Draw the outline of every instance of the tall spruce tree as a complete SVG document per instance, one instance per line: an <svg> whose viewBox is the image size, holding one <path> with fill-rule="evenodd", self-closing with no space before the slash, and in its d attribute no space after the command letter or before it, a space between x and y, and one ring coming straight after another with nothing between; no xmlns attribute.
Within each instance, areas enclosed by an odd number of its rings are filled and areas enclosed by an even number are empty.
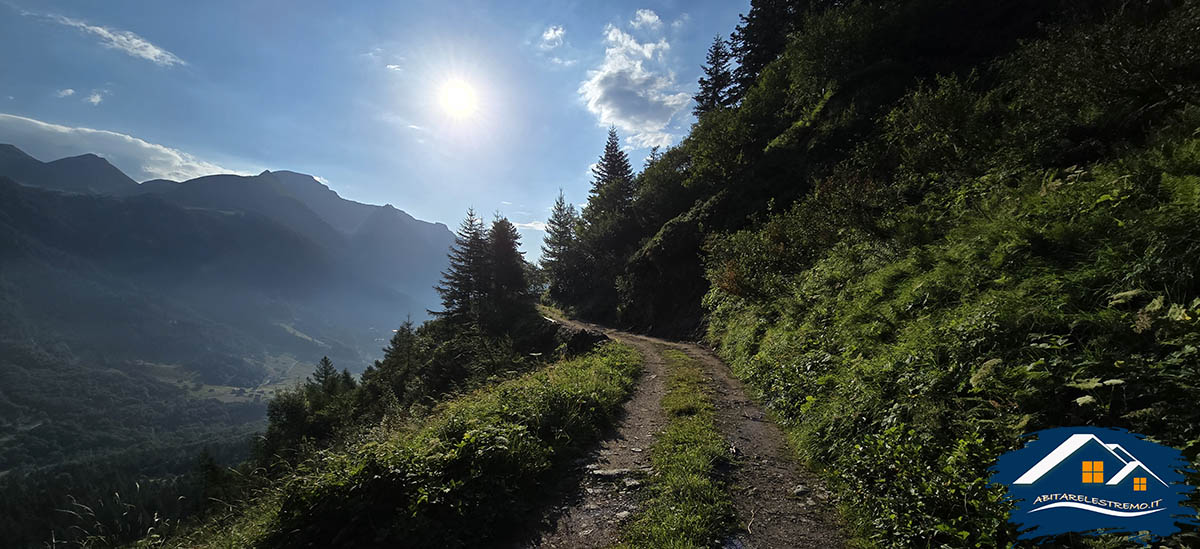
<svg viewBox="0 0 1200 549"><path fill-rule="evenodd" d="M339 373L331 361L327 356L323 356L320 360L313 374L309 380L310 383L320 387L326 387L337 383L337 377Z"/></svg>
<svg viewBox="0 0 1200 549"><path fill-rule="evenodd" d="M573 205L567 203L561 188L547 225L542 247L541 265L548 279L548 292L550 300L559 304L574 304L582 284L580 277L582 256L576 230L579 218Z"/></svg>
<svg viewBox="0 0 1200 549"><path fill-rule="evenodd" d="M731 95L734 100L739 100L753 84L763 69L780 55L786 47L788 34L794 30L799 14L809 2L802 0L751 0L751 6L747 14L739 15L740 21L730 39L732 54L739 64L733 72L734 81Z"/></svg>
<svg viewBox="0 0 1200 549"><path fill-rule="evenodd" d="M586 225L603 233L613 233L613 225L627 215L632 204L635 190L634 175L628 155L620 148L619 138L615 127L610 127L604 151L593 170L593 180L588 202L582 213L582 219Z"/></svg>
<svg viewBox="0 0 1200 549"><path fill-rule="evenodd" d="M466 217L461 224L449 254L449 265L447 271L443 272L441 283L435 287L442 300L442 311L429 311L438 318L443 318L455 322L475 322L479 320L480 307L486 290L489 252L486 235L482 221L475 213L473 209L469 209Z"/></svg>
<svg viewBox="0 0 1200 549"><path fill-rule="evenodd" d="M525 264L522 253L519 249L520 237L515 226L504 217L497 216L487 234L489 276L485 301L485 323L491 331L502 331L511 324L512 320L531 310L532 302L528 292L529 285L525 273Z"/></svg>
<svg viewBox="0 0 1200 549"><path fill-rule="evenodd" d="M730 65L732 55L725 40L718 34L714 39L708 51L706 61L703 67L704 74L699 80L699 92L692 97L696 102L693 112L698 117L705 113L732 105L734 101L730 91L735 81Z"/></svg>
<svg viewBox="0 0 1200 549"><path fill-rule="evenodd" d="M593 171L593 184L586 207L582 210L579 236L585 256L582 269L586 282L581 293L586 295L588 302L579 304L577 308L583 315L600 320L608 320L615 314L616 300L616 279L623 271L625 261L636 242L639 231L633 215L633 203L635 191L635 180L628 156L620 148L618 135L615 128L610 128L603 153Z"/></svg>

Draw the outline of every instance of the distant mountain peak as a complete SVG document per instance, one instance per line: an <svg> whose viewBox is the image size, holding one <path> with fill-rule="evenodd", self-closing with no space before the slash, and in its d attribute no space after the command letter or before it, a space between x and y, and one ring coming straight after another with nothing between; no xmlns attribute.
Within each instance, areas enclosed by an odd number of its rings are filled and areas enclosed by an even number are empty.
<svg viewBox="0 0 1200 549"><path fill-rule="evenodd" d="M43 162L29 155L17 147L10 144L0 144L0 175L6 175L19 182L26 185L62 191L91 194L130 195L139 191L138 184L104 158L92 153L88 153L47 162Z"/></svg>

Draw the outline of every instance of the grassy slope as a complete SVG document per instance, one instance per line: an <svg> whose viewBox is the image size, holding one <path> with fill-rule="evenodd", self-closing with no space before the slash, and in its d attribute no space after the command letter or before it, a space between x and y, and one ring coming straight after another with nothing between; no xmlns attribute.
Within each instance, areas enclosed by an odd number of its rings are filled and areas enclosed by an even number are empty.
<svg viewBox="0 0 1200 549"><path fill-rule="evenodd" d="M715 427L712 393L700 364L679 351L665 351L669 370L669 388L661 403L670 422L652 449L653 474L649 486L650 496L643 509L631 524L625 536L629 547L663 548L709 547L731 528L734 512L727 486L717 474L717 467L728 460L727 445Z"/></svg>
<svg viewBox="0 0 1200 549"><path fill-rule="evenodd" d="M168 540L168 545L183 547L285 547L307 544L325 547L363 547L401 544L408 547L457 547L477 545L528 522L548 475L585 449L614 417L632 391L642 360L634 349L613 343L594 352L452 400L421 426L389 432L381 431L343 451L329 451L263 491L256 499L223 516L218 516L188 534ZM148 538L146 546L158 542Z"/></svg>
<svg viewBox="0 0 1200 549"><path fill-rule="evenodd" d="M787 426L800 454L828 469L864 545L990 547L1013 539L1000 490L987 484L987 468L998 454L1019 446L1019 434L1052 426L1091 425L1124 427L1182 449L1194 463L1200 446L1200 414L1193 403L1200 392L1200 288L1195 274L1200 255L1200 141L1193 132L1183 130L1110 162L1079 169L1030 175L1014 189L979 181L980 197L951 211L950 231L932 242L915 244L851 236L824 252L811 268L785 278L776 299L756 305L714 289L706 299L713 313L708 335L739 375L750 382Z"/></svg>

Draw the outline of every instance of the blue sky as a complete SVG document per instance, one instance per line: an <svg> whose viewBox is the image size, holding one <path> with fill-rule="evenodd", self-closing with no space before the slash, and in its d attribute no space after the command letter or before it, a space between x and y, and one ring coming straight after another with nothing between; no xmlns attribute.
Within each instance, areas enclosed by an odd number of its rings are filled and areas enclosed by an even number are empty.
<svg viewBox="0 0 1200 549"><path fill-rule="evenodd" d="M693 121L690 102L711 37L729 34L749 2L371 2L308 3L304 2L47 2L0 0L0 142L10 142L44 161L89 151L103 155L135 179L184 179L206 174L286 169L316 175L345 197L373 204L390 203L420 218L456 226L468 205L487 215L499 210L521 226L528 258L535 259L542 234L537 230L560 186L577 205L586 199L591 165L600 154L608 124L616 125L637 168L652 144L676 144ZM442 106L440 92L449 81L465 81L477 97L478 111L454 117Z"/></svg>

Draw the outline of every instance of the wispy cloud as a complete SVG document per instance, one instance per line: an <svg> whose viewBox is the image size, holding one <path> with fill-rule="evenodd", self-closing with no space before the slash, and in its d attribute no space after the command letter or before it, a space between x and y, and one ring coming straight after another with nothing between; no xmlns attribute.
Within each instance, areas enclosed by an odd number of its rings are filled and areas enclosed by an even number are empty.
<svg viewBox="0 0 1200 549"><path fill-rule="evenodd" d="M531 221L533 222L519 223L513 223L514 226L521 229L526 229L540 231L546 231L546 223L539 221Z"/></svg>
<svg viewBox="0 0 1200 549"><path fill-rule="evenodd" d="M84 102L90 103L94 106L99 105L104 99L108 92L104 90L95 90L90 94L84 98Z"/></svg>
<svg viewBox="0 0 1200 549"><path fill-rule="evenodd" d="M63 98L71 96L75 94L75 90L70 88L58 90L54 95L59 98Z"/></svg>
<svg viewBox="0 0 1200 549"><path fill-rule="evenodd" d="M566 29L561 25L549 25L541 34L539 38L533 41L541 57L549 61L552 65L562 68L570 67L576 64L579 60L572 58L577 54L566 39Z"/></svg>
<svg viewBox="0 0 1200 549"><path fill-rule="evenodd" d="M666 66L665 53L671 47L665 38L642 42L626 32L610 24L605 29L605 56L600 65L590 70L578 90L586 105L602 125L614 125L625 133L631 144L637 147L669 146L675 138L667 129L674 117L690 104L691 98L675 81L673 72Z"/></svg>
<svg viewBox="0 0 1200 549"><path fill-rule="evenodd" d="M262 170L237 171L206 161L176 149L153 143L126 134L82 127L70 127L14 115L0 113L0 142L14 144L36 157L46 160L86 153L94 153L104 157L131 177L140 181L158 178L182 180L219 173L238 173L249 175Z"/></svg>
<svg viewBox="0 0 1200 549"><path fill-rule="evenodd" d="M122 52L133 57L144 59L161 66L188 65L185 61L174 54L150 42L144 38L130 31L90 24L84 21L56 14L43 14L22 11L23 15L37 17L80 30L97 38L104 47Z"/></svg>
<svg viewBox="0 0 1200 549"><path fill-rule="evenodd" d="M661 19L654 11L647 9L640 9L636 11L634 18L630 21L630 25L635 28L642 29L642 28L655 30L661 27L662 23Z"/></svg>
<svg viewBox="0 0 1200 549"><path fill-rule="evenodd" d="M392 71L402 72L404 69L401 65L397 64L386 64L385 68Z"/></svg>
<svg viewBox="0 0 1200 549"><path fill-rule="evenodd" d="M566 31L564 27L560 25L551 25L545 29L541 37L541 41L537 46L543 50L551 50L559 47L563 45Z"/></svg>

